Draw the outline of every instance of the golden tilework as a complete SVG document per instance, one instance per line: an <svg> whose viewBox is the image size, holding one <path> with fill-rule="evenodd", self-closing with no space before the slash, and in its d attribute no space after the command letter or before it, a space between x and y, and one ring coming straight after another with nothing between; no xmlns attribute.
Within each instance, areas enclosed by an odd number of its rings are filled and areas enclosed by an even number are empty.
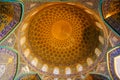
<svg viewBox="0 0 120 80"><path fill-rule="evenodd" d="M114 32L119 36L120 34L120 6L119 8L120 4L120 0L106 0L102 2L101 7L102 12L100 13L102 14L106 25Z"/></svg>
<svg viewBox="0 0 120 80"><path fill-rule="evenodd" d="M85 71L86 73L86 68L92 66L93 64L96 65L100 54L102 58L102 48L106 42L103 38L107 35L106 32L103 32L105 29L98 17L94 12L85 7L80 4L74 3L69 3L65 2L65 3L60 2L56 3L47 3L40 6L31 11L24 20L24 21L25 22L20 25L21 26L18 30L18 36L19 40L18 40L20 51L25 60L33 67L34 66L36 70L40 70L41 71L37 71L41 73L46 72L46 74L57 75L66 77L65 74L69 75L71 74L75 74L81 71ZM94 16L94 17L91 16L95 15Z"/></svg>
<svg viewBox="0 0 120 80"><path fill-rule="evenodd" d="M22 4L16 3L2 2L0 2L0 43L3 42L7 35L8 37L12 32L13 31L15 30L18 24L21 20L23 13L23 9Z"/></svg>
<svg viewBox="0 0 120 80"><path fill-rule="evenodd" d="M46 0L42 1L32 1L22 0L24 1L0 2L0 60L0 80L108 80L112 79L119 80L120 76L119 71L120 54L120 50L119 46L120 40L119 36L116 36L107 26L104 20L100 18L104 17L104 19L112 22L112 23L116 24L117 20L119 24L119 0L111 1L113 0L103 0L105 1L99 0L75 0L73 3L73 0L58 0L55 2ZM98 8L100 8L101 12L98 12ZM115 20L108 20L110 18ZM109 13L115 13L112 15ZM101 11L104 9L105 12ZM104 15L101 17L102 13ZM108 6L110 7L105 7Z"/></svg>
<svg viewBox="0 0 120 80"><path fill-rule="evenodd" d="M64 65L65 66L75 64L81 62L79 63L84 64L87 58L89 57L94 59L96 57L94 56L93 56L95 48L98 46L99 42L98 38L100 31L96 26L90 15L80 8L72 5L64 4L56 4L43 8L45 9L41 10L36 14L34 16L32 19L32 22L27 26L31 26L26 31L27 42L30 47L30 49L33 54L30 55L32 55L51 65L60 66ZM91 34L93 33L93 30L95 34ZM84 17L87 16L87 18ZM84 57L84 58L81 57L85 56ZM82 21L83 20L85 21ZM89 21L90 20L92 21Z"/></svg>
<svg viewBox="0 0 120 80"><path fill-rule="evenodd" d="M20 77L18 80L41 80L38 75L39 74L27 74L25 75Z"/></svg>
<svg viewBox="0 0 120 80"><path fill-rule="evenodd" d="M8 3L4 3L4 4L0 2L0 14L1 12L0 17L0 23L1 21L0 26L0 32L4 29L6 25L7 25L12 21L13 17L13 11L14 13L12 4Z"/></svg>

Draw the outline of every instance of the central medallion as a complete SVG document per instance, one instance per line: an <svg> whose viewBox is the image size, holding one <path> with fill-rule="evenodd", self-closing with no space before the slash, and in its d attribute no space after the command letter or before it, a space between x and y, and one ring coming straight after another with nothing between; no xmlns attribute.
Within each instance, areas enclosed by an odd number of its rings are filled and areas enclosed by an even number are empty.
<svg viewBox="0 0 120 80"><path fill-rule="evenodd" d="M104 33L102 32L103 28L103 27L97 16L94 12L83 6L79 4L65 3L57 2L59 3L51 3L45 4L31 11L31 12L25 19L23 24L21 24L22 26L19 33L20 40L19 42L20 48L26 60L28 60L29 64L33 65L38 69L42 70L44 72L49 72L55 74L71 74L77 72L83 71L94 63L102 52L102 48L104 45Z"/></svg>
<svg viewBox="0 0 120 80"><path fill-rule="evenodd" d="M71 27L70 23L67 22L63 20L61 20L53 24L52 29L52 33L55 38L61 40L68 39L66 38L70 37L72 31L72 27Z"/></svg>

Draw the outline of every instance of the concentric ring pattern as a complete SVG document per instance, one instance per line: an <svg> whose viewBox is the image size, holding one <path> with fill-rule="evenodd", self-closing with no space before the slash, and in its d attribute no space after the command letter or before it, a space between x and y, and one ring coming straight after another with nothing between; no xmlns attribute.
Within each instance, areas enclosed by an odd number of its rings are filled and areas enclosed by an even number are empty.
<svg viewBox="0 0 120 80"><path fill-rule="evenodd" d="M103 28L105 30L96 14L90 10L83 6L79 4L65 3L47 3L35 9L25 18L24 23L25 24L21 24L21 27L19 33L19 48L23 56L28 62L28 63L41 72L48 73L56 75L67 75L72 74L83 71L87 68L91 66L93 65L91 64L96 64L96 61L99 56L102 52L102 48L103 48L105 43L104 36Z"/></svg>
<svg viewBox="0 0 120 80"><path fill-rule="evenodd" d="M63 4L56 4L58 5L51 6L47 9L46 7L45 9L40 11L36 14L32 20L35 23L29 23L30 27L28 29L28 35L25 37L27 37L30 48L34 54L32 55L42 59L42 61L43 61L51 65L63 66L63 65L65 66L77 63L79 62L83 64L85 62L81 61L87 59L87 57L93 57L94 52L93 52L96 47L97 47L99 43L98 39L100 30L96 28L94 22L88 20L87 18L91 19L91 17L81 9L80 9L77 7L69 5ZM95 34L92 34L93 30ZM85 59L81 58L84 56ZM88 40L89 38L89 42ZM97 40L94 40L95 39Z"/></svg>

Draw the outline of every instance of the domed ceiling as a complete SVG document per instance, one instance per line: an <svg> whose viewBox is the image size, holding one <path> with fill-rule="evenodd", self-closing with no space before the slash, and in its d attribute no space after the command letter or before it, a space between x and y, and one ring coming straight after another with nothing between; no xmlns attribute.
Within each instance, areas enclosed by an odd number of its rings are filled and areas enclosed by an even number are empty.
<svg viewBox="0 0 120 80"><path fill-rule="evenodd" d="M116 28L112 22L112 26L108 25L110 21L107 16L110 14L113 8L112 5L119 5L117 2L110 0L110 3L106 1L98 0L85 0L87 1L81 0L82 1L77 0L73 2L71 1L58 1L54 2L46 1L28 1L22 0L24 1L14 1L0 2L0 19L1 17L0 24L0 34L2 35L0 38L0 56L1 54L0 63L0 72L3 74L0 74L0 80L7 80L5 79L14 80L107 80L114 79L119 80L119 70L117 65L119 61L119 49L120 49L119 45L120 41L118 28ZM113 17L112 19L115 23L119 23L119 18ZM114 32L117 34L114 34L113 29L111 31L108 27L112 27L118 30L118 32ZM107 7L104 6L108 4L111 6L111 10L105 10ZM119 16L119 8L115 8L114 10L118 12L117 16ZM10 67L11 65L11 70L7 71ZM15 25L11 25L14 21ZM8 76L9 72L11 75ZM108 23L107 22L108 19Z"/></svg>
<svg viewBox="0 0 120 80"><path fill-rule="evenodd" d="M55 75L60 75L65 77L65 74L69 75L70 74L75 74L82 71L87 70L85 69L93 64L96 65L96 61L101 53L103 56L104 52L102 54L102 49L106 43L103 37L107 34L103 32L104 28L100 22L99 19L95 13L83 6L79 4L75 3L62 3L58 2L60 3L49 3L43 4L43 5L36 8L28 14L24 21L24 22L19 30L19 48L22 49L21 52L25 58L29 62L34 59L37 62L34 64L29 63L39 70L40 69L41 71L51 73ZM53 73L55 69L57 72ZM80 68L82 69L80 71L79 67ZM99 51L101 52L97 52L97 50ZM91 16L96 15L93 17ZM31 58L29 57L32 56Z"/></svg>

